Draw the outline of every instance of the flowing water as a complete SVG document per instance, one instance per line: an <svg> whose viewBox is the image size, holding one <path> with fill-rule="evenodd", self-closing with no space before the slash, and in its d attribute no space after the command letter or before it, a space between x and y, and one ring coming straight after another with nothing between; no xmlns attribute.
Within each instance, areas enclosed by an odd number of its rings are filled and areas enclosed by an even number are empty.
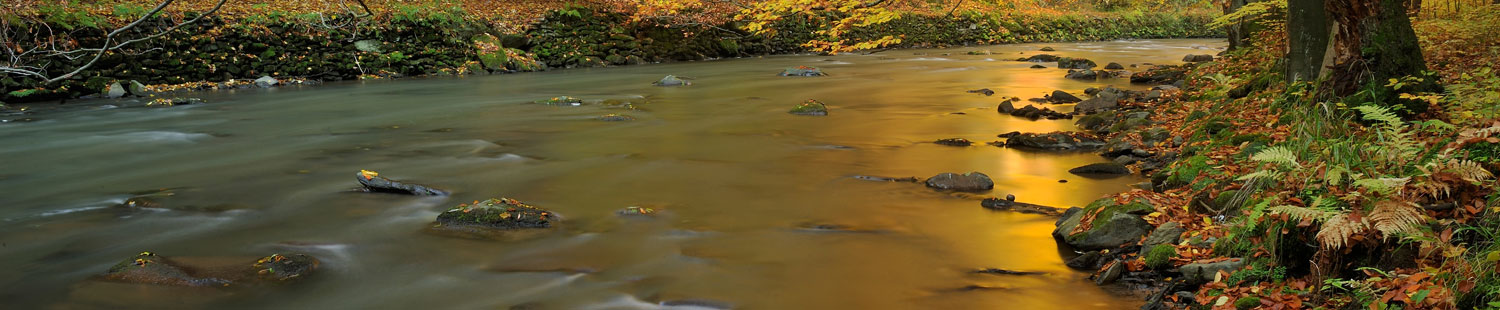
<svg viewBox="0 0 1500 310"><path fill-rule="evenodd" d="M1072 254L1054 244L1052 217L986 210L974 196L934 191L919 184L862 180L853 176L926 177L945 172L983 171L995 180L996 188L979 196L1017 195L1019 201L1062 207L1079 206L1143 180L1135 176L1096 180L1068 174L1068 168L1107 160L1091 153L1044 153L986 146L956 147L933 144L936 139L959 137L986 143L1000 133L1076 130L1071 121L1027 120L994 112L1002 97L1036 98L1057 88L1075 93L1104 84L1141 89L1122 78L1098 83L1067 80L1060 69L1034 69L1014 59L1053 45L1057 54L1125 64L1176 63L1186 53L1216 53L1222 40L1156 40L991 46L932 50L891 50L873 55L787 56L476 77L333 83L322 86L191 93L211 103L150 109L133 100L91 102L89 107L33 115L36 121L0 124L0 297L7 309L189 308L196 309L505 309L516 304L539 309L694 309L727 304L739 309L1130 309L1142 301L1092 285L1087 272L1069 270L1062 262ZM187 259L248 263L271 252L304 252L322 259L321 273L285 287L182 288L100 282L88 279L142 250ZM458 204L493 197L511 197L566 216L560 227L513 241L469 240L423 233L439 212ZM417 197L351 192L360 169L453 190L451 197ZM172 188L159 209L130 212L111 207L137 192ZM561 94L593 101L616 99L636 102L637 111L590 104L572 108L528 103ZM785 111L807 98L827 102L832 113L827 117L793 116ZM832 75L815 78L775 77L783 67L817 65ZM653 219L619 217L613 212L636 204L665 211ZM668 73L692 78L693 86L670 88L649 85ZM970 274L979 267L1044 272L1038 276ZM634 122L602 122L593 118L608 113L630 113ZM997 91L993 98L964 92L979 87ZM992 50L995 55L965 56L970 50ZM805 229L815 225L837 225L845 230Z"/></svg>

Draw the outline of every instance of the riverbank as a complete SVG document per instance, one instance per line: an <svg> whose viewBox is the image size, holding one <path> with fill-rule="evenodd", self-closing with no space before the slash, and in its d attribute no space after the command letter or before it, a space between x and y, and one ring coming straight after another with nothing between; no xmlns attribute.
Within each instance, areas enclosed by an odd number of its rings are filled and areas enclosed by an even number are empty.
<svg viewBox="0 0 1500 310"><path fill-rule="evenodd" d="M1068 265L1093 270L1098 283L1154 290L1144 309L1289 309L1318 307L1332 309L1493 309L1500 305L1500 249L1493 240L1500 217L1494 176L1500 169L1495 156L1499 95L1493 66L1474 57L1494 48L1493 44L1470 44L1468 39L1500 32L1491 22L1493 7L1449 20L1423 20L1416 25L1435 76L1394 79L1385 84L1365 86L1397 91L1417 78L1440 79L1447 92L1403 94L1430 105L1426 113L1402 118L1400 105L1328 97L1310 83L1286 83L1277 64L1285 49L1285 37L1278 32L1262 32L1251 45L1186 72L1183 92L1152 100L1126 95L1119 109L1080 119L1079 126L1119 145L1102 152L1153 180L1139 189L1108 196L1082 208L1069 209L1059 221L1053 236L1083 252Z"/></svg>
<svg viewBox="0 0 1500 310"><path fill-rule="evenodd" d="M97 63L73 77L49 85L36 76L10 74L0 81L0 101L12 103L45 102L92 97L145 96L178 90L215 89L257 86L254 80L268 77L279 81L327 81L431 75L454 75L528 72L556 68L595 67L728 58L806 52L802 44L827 21L815 18L790 18L772 25L780 35L770 36L751 34L730 21L719 25L661 23L631 19L625 14L580 7L555 8L525 27L504 26L483 15L472 14L459 7L427 5L386 6L380 15L362 18L343 13L280 11L273 7L252 8L207 17L162 36L104 54ZM935 15L912 14L853 33L854 39L896 35L904 38L896 47L930 47L1031 42L1161 38L1211 37L1218 34L1205 26L1214 15L1196 11L1172 13L1127 11L1054 14L1004 12L987 14ZM17 25L16 42L58 41L71 43L54 47L62 50L98 46L109 29L143 15L145 8L117 5L107 14L90 10L72 11L64 7L39 9L36 16L5 15L5 20ZM47 64L44 76L59 76L89 62L88 53L21 58L25 64ZM149 20L120 37L143 37L193 16L191 11ZM66 34L41 30L66 29Z"/></svg>

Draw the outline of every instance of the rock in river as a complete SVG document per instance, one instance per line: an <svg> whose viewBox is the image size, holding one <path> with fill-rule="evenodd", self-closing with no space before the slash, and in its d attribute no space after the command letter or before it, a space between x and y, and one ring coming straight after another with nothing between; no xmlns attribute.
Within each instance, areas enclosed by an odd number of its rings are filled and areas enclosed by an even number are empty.
<svg viewBox="0 0 1500 310"><path fill-rule="evenodd" d="M1185 56L1182 60L1184 62L1206 62L1214 60L1214 56L1206 54L1190 54Z"/></svg>
<svg viewBox="0 0 1500 310"><path fill-rule="evenodd" d="M1094 61L1088 59L1082 58L1063 57L1057 60L1059 69L1091 69L1098 66Z"/></svg>
<svg viewBox="0 0 1500 310"><path fill-rule="evenodd" d="M828 110L826 105L816 100L809 100L796 106L791 110L788 113L799 115L818 116L824 116L828 115Z"/></svg>
<svg viewBox="0 0 1500 310"><path fill-rule="evenodd" d="M1104 68L1104 69L1109 70L1122 70L1126 68L1122 65L1118 63L1114 62L1109 62Z"/></svg>
<svg viewBox="0 0 1500 310"><path fill-rule="evenodd" d="M614 122L627 121L631 121L635 119L632 116L623 114L607 114L597 118L598 120L605 121Z"/></svg>
<svg viewBox="0 0 1500 310"><path fill-rule="evenodd" d="M1090 164L1074 168L1069 170L1070 173L1083 175L1096 174L1121 175L1130 174L1129 168L1122 164L1113 162L1107 162L1105 163L1098 163Z"/></svg>
<svg viewBox="0 0 1500 310"><path fill-rule="evenodd" d="M992 90L986 88L982 88L984 89L970 90L966 92L971 93L981 94L987 96L991 96L995 94L996 93Z"/></svg>
<svg viewBox="0 0 1500 310"><path fill-rule="evenodd" d="M479 202L472 204L462 204L439 214L436 220L438 226L447 227L464 227L502 229L549 228L558 217L548 211L528 205L513 199L505 198L499 198Z"/></svg>
<svg viewBox="0 0 1500 310"><path fill-rule="evenodd" d="M821 76L826 76L826 74L819 68L807 66L798 66L784 69L785 70L778 75L781 76L802 76L806 77Z"/></svg>
<svg viewBox="0 0 1500 310"><path fill-rule="evenodd" d="M560 96L547 99L534 101L534 103L539 104L551 105L568 106L580 106L584 103L582 99L566 96Z"/></svg>
<svg viewBox="0 0 1500 310"><path fill-rule="evenodd" d="M448 191L432 188L427 186L396 181L381 177L374 171L363 170L357 174L357 179L365 191L370 192L390 193L423 196L440 196L447 195Z"/></svg>
<svg viewBox="0 0 1500 310"><path fill-rule="evenodd" d="M1153 228L1140 216L1156 210L1151 205L1138 201L1120 205L1110 198L1104 198L1096 201L1084 208L1074 211L1070 208L1052 234L1055 238L1081 250L1110 249L1138 241ZM1083 221L1089 219L1088 223Z"/></svg>
<svg viewBox="0 0 1500 310"><path fill-rule="evenodd" d="M1015 147L1030 148L1048 150L1091 150L1105 145L1105 141L1093 135L1084 133L1074 132L1053 132L1049 133L1024 133L1010 137L1005 144L1006 147Z"/></svg>
<svg viewBox="0 0 1500 310"><path fill-rule="evenodd" d="M969 146L973 144L973 142L969 140L962 138L947 138L935 141L934 143L942 145L953 146Z"/></svg>
<svg viewBox="0 0 1500 310"><path fill-rule="evenodd" d="M1061 210L1056 208L1021 202L1017 202L1013 200L1014 196L1008 196L1007 199L988 198L981 201L981 206L988 209L1006 211L1011 211L1023 213L1057 216L1062 214Z"/></svg>
<svg viewBox="0 0 1500 310"><path fill-rule="evenodd" d="M1053 103L1074 103L1082 101L1082 99L1076 96L1064 91L1060 90L1054 90L1050 95L1046 97L1047 101Z"/></svg>
<svg viewBox="0 0 1500 310"><path fill-rule="evenodd" d="M1040 62L1054 62L1058 61L1061 57L1053 55L1047 54L1039 54L1028 57L1016 59L1019 61Z"/></svg>
<svg viewBox="0 0 1500 310"><path fill-rule="evenodd" d="M933 188L946 190L969 191L978 191L989 190L994 187L993 181L985 174L978 172L970 172L965 174L943 173L930 178L925 181L926 186Z"/></svg>
<svg viewBox="0 0 1500 310"><path fill-rule="evenodd" d="M668 75L656 82L652 85L661 86L687 86L692 84L673 75Z"/></svg>
<svg viewBox="0 0 1500 310"><path fill-rule="evenodd" d="M149 252L143 252L112 267L97 278L104 281L173 286L208 287L222 287L239 285L283 283L307 277L317 269L320 263L316 258L303 254L274 254L263 257L253 262L245 262L244 265L202 264L191 265Z"/></svg>
<svg viewBox="0 0 1500 310"><path fill-rule="evenodd" d="M280 81L276 79L269 76L263 76L253 81L256 86L263 88L268 88L280 84Z"/></svg>

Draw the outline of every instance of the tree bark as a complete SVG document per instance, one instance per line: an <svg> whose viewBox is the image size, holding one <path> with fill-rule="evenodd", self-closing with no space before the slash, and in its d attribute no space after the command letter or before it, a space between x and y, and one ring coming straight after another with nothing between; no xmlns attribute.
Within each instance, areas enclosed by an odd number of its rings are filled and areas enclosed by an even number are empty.
<svg viewBox="0 0 1500 310"><path fill-rule="evenodd" d="M1288 47L1285 76L1288 81L1296 81L1301 80L1310 81L1317 80L1323 68L1324 58L1329 43L1330 33L1329 19L1322 0L1288 0L1288 15L1287 19Z"/></svg>
<svg viewBox="0 0 1500 310"><path fill-rule="evenodd" d="M1409 116L1426 111L1426 104L1416 100L1399 99L1399 93L1432 92L1441 90L1434 78L1421 76L1427 69L1418 40L1404 6L1403 0L1331 0L1323 6L1336 26L1333 47L1334 58L1329 80L1329 88L1336 96L1347 97L1346 101L1355 104L1373 103L1381 106L1396 107L1404 115ZM1390 79L1398 79L1407 76L1415 76L1425 78L1422 82L1404 87L1398 92L1385 86Z"/></svg>
<svg viewBox="0 0 1500 310"><path fill-rule="evenodd" d="M1238 22L1226 28L1229 41L1229 50L1234 50L1248 45L1247 39L1248 25L1244 22ZM1238 10L1246 4L1248 0L1228 0L1224 9L1224 14L1229 14Z"/></svg>

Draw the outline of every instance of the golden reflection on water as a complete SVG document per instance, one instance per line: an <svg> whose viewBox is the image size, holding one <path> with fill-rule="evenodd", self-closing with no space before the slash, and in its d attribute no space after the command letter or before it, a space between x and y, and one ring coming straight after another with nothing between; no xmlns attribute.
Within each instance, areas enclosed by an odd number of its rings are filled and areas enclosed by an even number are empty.
<svg viewBox="0 0 1500 310"><path fill-rule="evenodd" d="M980 196L1016 195L1020 201L1060 207L1078 206L1143 180L1139 178L1087 179L1066 173L1072 167L1108 160L1093 154L1030 152L982 145L1001 133L1075 130L1070 121L1032 121L995 113L995 106L1005 97L1037 98L1057 88L1081 95L1083 88L1126 82L1087 83L1063 79L1063 69L1035 69L1011 59L1035 53L1040 44L988 47L995 56L962 55L973 48L889 51L874 55L789 56L468 78L341 84L317 88L203 95L228 111L185 107L149 112L125 109L57 117L65 122L32 124L23 135L0 136L4 145L27 145L16 136L60 142L141 131L220 134L183 140L62 142L13 148L0 153L17 164L0 185L19 190L2 216L25 223L0 229L0 263L28 268L0 272L1 296L25 307L90 308L173 306L195 308L498 308L531 303L554 309L646 308L649 302L679 299L719 300L746 309L1132 309L1142 301L1103 290L1061 263L1066 255L1049 236L1055 218L985 210L970 196L932 191L919 184L859 181L853 175L924 178L943 172L979 171L993 177L997 188ZM150 297L112 305L107 297L138 291L127 286L83 285L83 279L140 250L187 256L252 256L287 248L289 242L323 257L330 271L297 286L186 305L171 301L198 294L187 290L152 290ZM455 203L506 196L557 212L569 219L558 229L527 240L500 242L453 239L421 234L437 212ZM222 213L157 212L124 218L100 215L33 217L39 212L88 205L145 187L195 186L201 201L251 205L249 211ZM1222 45L1214 39L1054 44L1061 54L1123 63L1171 62L1199 45ZM451 198L415 198L350 194L351 174L362 169L455 189ZM534 105L525 102L561 95L591 99L644 98L639 110ZM795 116L784 112L805 99L817 99L831 106L828 117ZM775 77L780 67L818 65L833 75L819 78ZM635 204L664 210L656 220L622 219L612 212ZM694 77L694 87L660 88L648 84L666 74ZM1035 276L993 276L968 273L981 267L1046 272ZM624 112L637 118L631 122L598 122L593 116ZM972 147L941 146L931 141L957 137L976 141ZM834 232L801 229L813 225L837 225L850 231ZM981 87L997 91L992 98L964 92Z"/></svg>

